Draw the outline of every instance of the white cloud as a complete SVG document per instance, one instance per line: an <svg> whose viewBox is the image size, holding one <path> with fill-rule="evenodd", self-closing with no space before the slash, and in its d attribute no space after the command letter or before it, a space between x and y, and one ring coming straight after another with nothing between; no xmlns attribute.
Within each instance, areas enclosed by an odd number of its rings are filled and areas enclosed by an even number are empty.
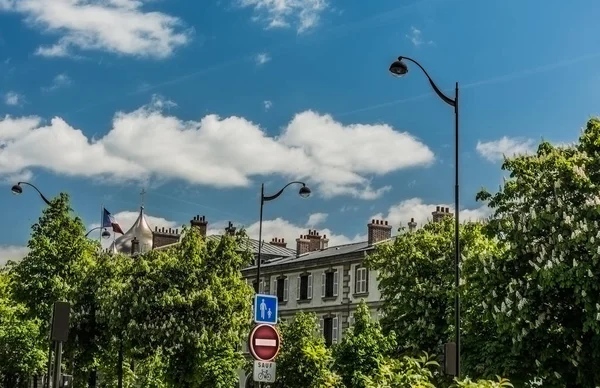
<svg viewBox="0 0 600 388"><path fill-rule="evenodd" d="M325 213L314 213L309 216L309 218L307 222L307 226L312 227L314 227L323 223L327 220L329 214Z"/></svg>
<svg viewBox="0 0 600 388"><path fill-rule="evenodd" d="M27 254L29 250L28 248L23 246L5 245L0 245L0 267L4 266L9 260L14 261L19 261L24 258Z"/></svg>
<svg viewBox="0 0 600 388"><path fill-rule="evenodd" d="M278 28L294 26L299 34L315 27L319 22L321 14L327 9L329 5L327 0L237 0L242 7L250 7L254 9L256 15L255 20L260 20L266 23L267 28Z"/></svg>
<svg viewBox="0 0 600 388"><path fill-rule="evenodd" d="M454 206L447 204L425 204L421 198L410 198L388 208L387 214L379 213L372 216L371 219L383 219L388 221L393 227L393 232L400 227L407 227L407 223L413 218L419 227L426 223L432 219L432 212L436 210L436 206L448 207L453 214L454 210ZM464 209L460 211L459 217L461 222L468 221L477 221L487 217L492 214L487 204L475 209Z"/></svg>
<svg viewBox="0 0 600 388"><path fill-rule="evenodd" d="M411 30L409 34L406 35L406 39L407 38L417 47L425 43L425 39L424 41L422 34L422 31L413 26L411 26ZM431 41L427 41L427 44L431 45L435 42Z"/></svg>
<svg viewBox="0 0 600 388"><path fill-rule="evenodd" d="M324 197L347 195L365 199L373 199L390 190L388 186L372 188L369 176L382 175L405 168L428 165L435 159L432 151L422 142L406 132L400 132L385 124L341 124L330 116L308 111L297 114L278 136L270 137L257 125L241 117L221 118L215 115L207 115L199 121L185 121L165 114L158 108L166 106L155 101L130 113L119 112L115 116L110 130L100 139L89 138L80 130L72 127L63 118L55 117L46 126L36 117L16 118L8 116L0 120L0 128L10 128L5 132L0 130L0 176L16 174L36 168L43 168L58 174L102 178L114 180L134 180L145 181L150 177L162 179L180 179L193 184L207 185L219 188L242 187L250 185L253 177L277 174L285 178L302 179L319 190Z"/></svg>
<svg viewBox="0 0 600 388"><path fill-rule="evenodd" d="M267 111L271 109L273 105L272 101L268 100L266 100L262 103L264 104L264 109Z"/></svg>
<svg viewBox="0 0 600 388"><path fill-rule="evenodd" d="M4 94L4 101L6 105L12 106L16 106L21 104L23 101L23 96L15 92L11 91L8 92Z"/></svg>
<svg viewBox="0 0 600 388"><path fill-rule="evenodd" d="M534 152L535 143L533 139L515 138L510 138L505 136L500 139L487 142L477 141L476 149L481 156L492 162L503 161L504 156L509 157L516 155L529 154Z"/></svg>
<svg viewBox="0 0 600 388"><path fill-rule="evenodd" d="M258 66L263 65L270 61L271 59L270 55L267 53L260 53L256 55L255 60Z"/></svg>
<svg viewBox="0 0 600 388"><path fill-rule="evenodd" d="M262 240L269 243L273 238L284 238L288 248L292 249L296 249L296 240L301 235L306 235L312 226L308 225L296 225L282 218L277 218L273 220L263 220ZM336 234L327 228L322 229L318 229L319 235L325 235L329 240L328 246L336 246L355 242L366 241L367 237L366 235L367 229L365 224L365 235L358 234L353 237L348 237L344 235ZM245 227L246 233L252 238L258 240L259 230L259 222L254 223ZM213 226L209 225L209 229L208 234L224 234L224 227L218 227L215 225L226 225L227 223L220 222Z"/></svg>
<svg viewBox="0 0 600 388"><path fill-rule="evenodd" d="M65 73L61 73L54 77L54 78L51 85L47 87L42 87L43 92L44 91L52 91L61 88L66 87L72 84L72 81L70 77Z"/></svg>
<svg viewBox="0 0 600 388"><path fill-rule="evenodd" d="M16 12L22 14L30 25L58 36L58 41L52 45L39 47L36 54L53 57L72 55L74 50L100 50L124 55L161 58L169 57L177 47L184 45L190 41L190 31L183 30L181 19L161 12L144 10L144 5L149 1L139 0L0 0L0 10Z"/></svg>
<svg viewBox="0 0 600 388"><path fill-rule="evenodd" d="M127 232L138 218L139 211L124 211L113 214L113 216L124 232ZM147 222L152 229L165 227L166 228L180 228L182 224L160 217L151 216L147 214L145 214ZM107 249L113 241L113 237L102 241L102 246ZM99 238L100 230L91 233L89 237L92 238ZM93 223L89 225L88 230L101 226L100 223ZM108 230L112 233L112 229L108 227ZM122 235L116 234L117 238Z"/></svg>

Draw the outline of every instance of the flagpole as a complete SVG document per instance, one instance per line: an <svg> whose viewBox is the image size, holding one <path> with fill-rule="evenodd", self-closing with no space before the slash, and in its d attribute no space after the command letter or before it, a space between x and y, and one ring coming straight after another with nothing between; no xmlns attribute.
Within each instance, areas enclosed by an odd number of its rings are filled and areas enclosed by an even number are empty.
<svg viewBox="0 0 600 388"><path fill-rule="evenodd" d="M101 216L100 221L101 219L100 226L100 232L99 239L101 245L102 243L102 235L104 227L103 223L104 219L104 207L102 203L101 206Z"/></svg>

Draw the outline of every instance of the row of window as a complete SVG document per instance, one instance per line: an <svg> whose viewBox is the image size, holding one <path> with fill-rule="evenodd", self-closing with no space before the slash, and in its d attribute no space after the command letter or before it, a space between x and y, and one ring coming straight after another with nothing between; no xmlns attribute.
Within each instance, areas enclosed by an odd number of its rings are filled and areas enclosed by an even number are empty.
<svg viewBox="0 0 600 388"><path fill-rule="evenodd" d="M339 288L339 271L335 270L325 271L321 274L321 298L334 298L338 296ZM303 301L311 300L313 297L313 276L310 272L296 276L296 301ZM289 278L285 276L273 278L271 289L272 295L277 295L279 302L287 302L289 295ZM355 275L354 294L364 294L368 292L368 272L367 268L358 265L355 269ZM259 294L264 292L264 284L262 280L258 289Z"/></svg>

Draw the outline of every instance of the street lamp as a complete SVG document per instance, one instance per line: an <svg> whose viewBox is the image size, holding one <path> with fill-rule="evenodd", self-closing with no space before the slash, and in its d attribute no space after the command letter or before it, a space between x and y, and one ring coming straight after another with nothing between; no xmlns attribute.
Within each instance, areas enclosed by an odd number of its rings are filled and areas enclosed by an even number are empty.
<svg viewBox="0 0 600 388"><path fill-rule="evenodd" d="M293 181L284 186L284 187L275 194L270 196L264 196L264 182L261 186L260 216L259 223L259 242L257 263L256 286L255 290L258 294L259 289L260 277L261 262L262 242L262 232L263 210L264 203L270 201L274 200L280 196L287 187L293 184L298 184L302 186L299 190L299 194L302 198L306 198L310 196L311 191L304 182L297 181Z"/></svg>
<svg viewBox="0 0 600 388"><path fill-rule="evenodd" d="M101 235L102 238L107 239L112 235L110 233L105 227ZM102 229L104 227L100 226L92 229L87 232L84 237L88 237L90 233L96 230Z"/></svg>
<svg viewBox="0 0 600 388"><path fill-rule="evenodd" d="M401 77L408 73L408 68L406 64L403 60L409 61L417 65L423 71L437 95L446 103L454 108L455 118L455 194L454 192L455 200L454 218L455 224L454 229L455 261L455 286L456 290L455 299L455 318L456 376L460 377L460 297L459 293L460 269L459 215L459 87L457 81L455 87L455 95L454 99L447 96L440 90L423 67L416 61L407 57L400 56L397 61L391 64L389 70L394 76Z"/></svg>
<svg viewBox="0 0 600 388"><path fill-rule="evenodd" d="M27 182L18 182L17 184L12 186L11 191L13 194L18 195L22 194L23 190L22 186L20 185L27 185L33 188L38 192L42 199L47 205L51 205L50 201L46 198L36 186Z"/></svg>

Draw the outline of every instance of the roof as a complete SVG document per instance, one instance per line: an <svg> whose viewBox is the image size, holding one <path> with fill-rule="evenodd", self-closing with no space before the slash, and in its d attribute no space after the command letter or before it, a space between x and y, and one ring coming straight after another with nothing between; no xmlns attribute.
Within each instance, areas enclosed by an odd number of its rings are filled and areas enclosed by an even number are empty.
<svg viewBox="0 0 600 388"><path fill-rule="evenodd" d="M296 251L288 248L284 248L267 243L263 242L261 254L266 256L287 257L296 255ZM242 249L250 248L254 254L258 254L258 240L251 239L247 239L250 245L251 246L241 246ZM209 240L217 242L221 239L222 235L211 235L207 236L207 240ZM154 248L158 250L163 249L167 249L176 245L180 242L175 242L177 243L170 244L156 248Z"/></svg>
<svg viewBox="0 0 600 388"><path fill-rule="evenodd" d="M145 252L152 249L153 241L153 233L146 219L144 212L144 208L142 205L137 219L129 230L124 234L116 239L111 245L110 252L114 253L118 252L128 255L132 254L132 241L135 237L139 242L139 248L140 252Z"/></svg>

